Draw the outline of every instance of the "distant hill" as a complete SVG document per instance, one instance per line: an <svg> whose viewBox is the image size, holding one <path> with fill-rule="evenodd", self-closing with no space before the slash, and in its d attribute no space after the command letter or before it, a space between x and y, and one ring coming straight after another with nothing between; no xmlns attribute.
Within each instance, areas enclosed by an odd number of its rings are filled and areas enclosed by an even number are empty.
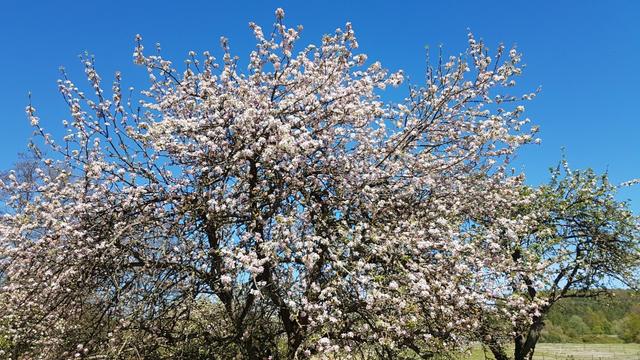
<svg viewBox="0 0 640 360"><path fill-rule="evenodd" d="M546 319L546 324L541 341L546 342L576 342L599 343L630 342L640 343L640 293L624 290L617 290L611 296L607 296L597 299L563 299L554 306Z"/></svg>

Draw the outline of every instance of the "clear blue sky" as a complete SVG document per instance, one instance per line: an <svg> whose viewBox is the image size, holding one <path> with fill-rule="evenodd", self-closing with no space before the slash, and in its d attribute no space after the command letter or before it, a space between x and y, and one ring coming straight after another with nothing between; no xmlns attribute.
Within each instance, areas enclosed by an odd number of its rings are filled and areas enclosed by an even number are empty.
<svg viewBox="0 0 640 360"><path fill-rule="evenodd" d="M523 53L527 68L521 83L533 89L542 85L542 94L528 106L529 115L541 128L542 145L524 148L516 164L527 173L530 183L538 183L547 177L547 168L558 161L563 146L572 167L592 167L599 171L608 170L613 180L619 182L640 176L640 1L373 1L192 1L33 1L1 0L0 5L0 67L3 71L0 93L0 168L7 168L15 161L16 153L24 149L32 131L24 114L28 91L33 92L33 103L47 128L55 132L61 119L68 117L56 86L59 66L64 65L79 85L83 80L77 56L85 50L96 55L98 68L108 85L114 70L122 70L126 85L143 85L144 70L132 64L133 37L140 32L148 49L156 42L162 43L163 54L177 61L183 59L189 50L219 50L219 36L228 36L233 51L242 57L253 47L252 35L247 26L250 20L269 28L276 7L284 7L288 24L304 24L303 42L317 42L322 35L349 21L353 22L362 50L391 69L403 69L417 82L422 76L425 46L444 45L446 54L456 54L465 48L467 28L491 44L516 44ZM640 209L640 190L637 186L622 193L623 198L631 199L636 210Z"/></svg>

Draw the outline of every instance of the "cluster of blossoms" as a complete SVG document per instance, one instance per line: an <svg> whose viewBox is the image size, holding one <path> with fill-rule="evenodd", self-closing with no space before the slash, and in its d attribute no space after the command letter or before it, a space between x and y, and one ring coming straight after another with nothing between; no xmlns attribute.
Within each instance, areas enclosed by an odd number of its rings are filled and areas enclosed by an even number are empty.
<svg viewBox="0 0 640 360"><path fill-rule="evenodd" d="M278 10L273 31L267 37L259 25L250 24L258 43L244 72L223 38L220 62L209 53L190 53L183 72L158 55L147 55L138 37L133 60L147 69L151 84L137 104L123 93L119 73L110 92L105 91L92 59L84 59L92 94L84 93L64 75L58 86L70 109L70 120L63 122L67 132L61 140L47 133L32 107L27 108L32 124L53 156L43 159L33 182L12 177L1 186L10 193L9 210L0 223L0 329L23 354L40 359L103 356L117 359L138 354L170 358L175 350L194 357L215 354L240 354L249 358L295 358L362 353L393 359L408 353L421 356L463 348L474 335L486 314L503 311L516 322L530 317L540 303L525 304L513 290L514 280L537 269L502 250L535 224L535 217L514 218L512 208L526 206L529 199L521 193L522 177L508 175L508 159L520 145L535 141L521 104L535 95L510 96L521 69L519 52L499 47L494 55L470 34L468 51L428 68L426 84L408 86L408 98L398 105L382 101L381 90L403 84L403 72L392 73L357 51L358 44L350 24L323 38L321 44L295 48L301 29L284 25L282 10Z"/></svg>

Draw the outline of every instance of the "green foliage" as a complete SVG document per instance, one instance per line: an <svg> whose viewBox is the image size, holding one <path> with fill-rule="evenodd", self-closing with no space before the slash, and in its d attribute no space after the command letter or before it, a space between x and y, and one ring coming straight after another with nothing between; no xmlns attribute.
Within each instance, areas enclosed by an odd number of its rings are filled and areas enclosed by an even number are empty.
<svg viewBox="0 0 640 360"><path fill-rule="evenodd" d="M629 314L622 319L620 329L620 337L626 342L633 342L640 343L640 304L636 304L631 310Z"/></svg>
<svg viewBox="0 0 640 360"><path fill-rule="evenodd" d="M605 335L584 335L581 340L585 343L606 344L611 344L624 343L624 341L618 337L617 336L609 335L611 336Z"/></svg>
<svg viewBox="0 0 640 360"><path fill-rule="evenodd" d="M594 312L591 308L582 318L592 334L598 334L598 335L607 333L610 331L611 325L607 320L602 313Z"/></svg>
<svg viewBox="0 0 640 360"><path fill-rule="evenodd" d="M589 333L590 329L582 319L579 315L572 315L568 320L566 324L566 332L569 337L574 338L580 337Z"/></svg>
<svg viewBox="0 0 640 360"><path fill-rule="evenodd" d="M640 343L640 296L632 291L616 290L609 296L598 298L569 298L561 299L551 310L545 319L545 326L541 336L541 342L558 343L609 343L630 342Z"/></svg>
<svg viewBox="0 0 640 360"><path fill-rule="evenodd" d="M545 327L542 331L541 338L543 342L552 343L567 343L573 341L568 335L564 333L564 328L549 321L548 320Z"/></svg>

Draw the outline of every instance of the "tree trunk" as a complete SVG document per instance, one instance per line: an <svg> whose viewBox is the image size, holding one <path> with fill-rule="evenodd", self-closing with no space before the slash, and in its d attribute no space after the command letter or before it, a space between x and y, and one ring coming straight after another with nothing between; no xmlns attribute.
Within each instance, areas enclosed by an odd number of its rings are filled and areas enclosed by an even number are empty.
<svg viewBox="0 0 640 360"><path fill-rule="evenodd" d="M515 339L514 360L532 360L534 355L535 347L539 339L542 330L544 326L543 319L539 317L535 318L533 324L529 328L525 338L521 333Z"/></svg>
<svg viewBox="0 0 640 360"><path fill-rule="evenodd" d="M510 359L503 347L503 346L497 343L491 343L486 345L488 346L488 347L491 352L496 360L510 360Z"/></svg>

